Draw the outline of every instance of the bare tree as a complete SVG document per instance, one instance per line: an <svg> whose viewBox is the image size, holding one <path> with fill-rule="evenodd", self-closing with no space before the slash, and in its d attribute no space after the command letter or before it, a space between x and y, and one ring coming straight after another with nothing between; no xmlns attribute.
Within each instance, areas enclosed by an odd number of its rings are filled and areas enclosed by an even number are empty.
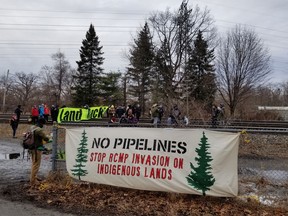
<svg viewBox="0 0 288 216"><path fill-rule="evenodd" d="M24 107L27 105L31 106L31 104L35 103L35 96L36 98L38 92L37 89L37 84L38 76L32 73L27 74L23 72L16 72L14 76L13 77L14 81L13 82L12 89L13 95L19 105L20 104L24 106Z"/></svg>
<svg viewBox="0 0 288 216"><path fill-rule="evenodd" d="M184 0L181 4L178 11L172 12L168 9L164 12L158 12L153 14L149 19L155 34L154 40L156 55L156 66L160 76L160 82L164 84L162 88L165 92L165 98L171 100L179 98L179 89L183 84L185 76L184 66L186 62L186 53L188 45L192 43L200 30L204 34L210 35L205 38L211 38L211 35L215 33L215 29L213 25L213 21L207 9L202 12L198 6L194 7L188 5L188 1Z"/></svg>
<svg viewBox="0 0 288 216"><path fill-rule="evenodd" d="M288 81L284 81L281 85L283 90L283 95L282 102L283 100L283 105L287 106L288 104Z"/></svg>
<svg viewBox="0 0 288 216"><path fill-rule="evenodd" d="M54 73L53 67L52 67L45 65L41 68L39 76L41 83L41 87L42 95L44 96L41 100L46 103L49 104L53 104L57 102L58 98L58 94L56 81L53 73ZM39 89L40 91L40 88Z"/></svg>
<svg viewBox="0 0 288 216"><path fill-rule="evenodd" d="M253 88L263 83L271 72L269 65L270 60L270 56L268 51L261 40L253 30L238 25L227 33L226 38L222 39L219 46L216 64L216 69L218 84L218 88L221 96L225 103L229 106L230 114L233 116L236 109L237 105L247 98Z"/></svg>
<svg viewBox="0 0 288 216"><path fill-rule="evenodd" d="M52 73L53 83L54 81L56 92L56 98L57 98L56 102L59 103L64 94L65 88L67 82L70 82L71 78L71 67L70 63L66 60L65 54L59 51L58 52L52 55L52 59L54 62Z"/></svg>
<svg viewBox="0 0 288 216"><path fill-rule="evenodd" d="M75 73L75 69L73 69L63 53L59 51L51 55L51 57L54 63L51 67L46 65L42 66L39 76L41 80L41 90L44 96L42 100L49 104L53 104L66 103L68 98L72 97L71 96L72 74Z"/></svg>
<svg viewBox="0 0 288 216"><path fill-rule="evenodd" d="M8 94L12 92L13 81L13 77L11 76L9 76L9 71L8 69L7 74L1 76L0 79L0 98L2 102L3 100L2 108L2 112L5 112L10 108L6 105L7 101L9 104L9 99L11 99L10 95ZM12 100L13 102L13 99Z"/></svg>
<svg viewBox="0 0 288 216"><path fill-rule="evenodd" d="M63 82L62 100L63 104L67 104L71 103L72 99L72 90L71 86L73 85L73 75L75 75L77 71L75 70L77 69L71 68L70 67L69 72L66 77L64 84Z"/></svg>

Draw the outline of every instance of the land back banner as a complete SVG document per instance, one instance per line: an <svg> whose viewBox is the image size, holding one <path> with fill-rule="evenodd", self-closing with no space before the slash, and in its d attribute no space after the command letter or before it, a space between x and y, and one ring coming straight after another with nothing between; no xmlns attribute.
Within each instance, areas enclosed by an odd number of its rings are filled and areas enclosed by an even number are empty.
<svg viewBox="0 0 288 216"><path fill-rule="evenodd" d="M80 128L66 129L66 141L65 145L67 170L71 176L79 180L97 183L143 190L161 191L227 197L236 196L238 193L237 157L238 158L239 133L218 132L202 129L147 128L124 127L116 128L86 127L88 128Z"/></svg>
<svg viewBox="0 0 288 216"><path fill-rule="evenodd" d="M103 116L106 112L108 108L108 106L99 106L95 107L91 107L87 109L85 108L69 108L71 107L60 108L58 114L57 118L57 122L60 123L63 121L67 122L80 121L94 119L102 118Z"/></svg>

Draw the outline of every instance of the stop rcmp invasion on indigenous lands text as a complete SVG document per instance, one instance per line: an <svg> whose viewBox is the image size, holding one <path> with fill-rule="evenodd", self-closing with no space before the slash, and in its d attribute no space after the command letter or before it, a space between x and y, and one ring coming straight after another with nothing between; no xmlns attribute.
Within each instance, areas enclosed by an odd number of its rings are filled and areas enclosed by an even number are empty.
<svg viewBox="0 0 288 216"><path fill-rule="evenodd" d="M175 157L172 161L170 156L156 155L149 155L134 153L130 154L126 153L115 153L95 152L91 152L89 160L91 162L98 162L97 167L97 174L105 174L127 176L139 176L141 175L146 178L159 179L165 179L172 180L172 169L166 168L172 166L178 169L183 169L183 158ZM180 154L185 154L187 151L186 146L188 145L184 142L182 142L167 140L163 140L165 141L154 139L150 144L148 139L115 138L113 145L113 149L123 149L128 150L128 149L149 151L160 152L166 152ZM92 144L92 149L97 148L106 149L110 147L111 142L109 138L98 138L98 141L95 137ZM159 166L162 168L148 167L150 166ZM122 163L120 164L107 164L107 162L112 163ZM127 162L132 165L127 165L126 166ZM141 165L143 166L136 166Z"/></svg>

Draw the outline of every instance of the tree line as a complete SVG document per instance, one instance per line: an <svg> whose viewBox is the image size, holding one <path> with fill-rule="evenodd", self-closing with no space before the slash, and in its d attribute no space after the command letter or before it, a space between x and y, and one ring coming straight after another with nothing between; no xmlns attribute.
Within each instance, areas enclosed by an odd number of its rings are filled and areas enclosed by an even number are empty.
<svg viewBox="0 0 288 216"><path fill-rule="evenodd" d="M147 113L150 105L156 103L163 104L168 110L175 104L180 104L187 116L191 115L196 108L209 112L213 103L221 101L233 117L252 98L265 92L262 103L258 100L260 105L287 105L288 82L276 87L267 85L268 78L271 74L270 63L270 55L262 40L253 29L238 25L231 29L223 36L218 36L216 27L208 9L201 10L198 6L190 5L187 0L183 0L178 9L174 11L169 10L153 12L132 39L127 56L129 63L125 71L115 71L105 72L102 66L104 61L101 40L98 36L92 23L91 24L80 47L77 68L72 68L65 56L60 50L51 56L53 62L52 66L43 66L38 74L23 72L17 72L9 77L4 75L0 78L1 90L7 102L6 110L16 103L28 108L34 104L42 103L81 107L85 105L91 106L98 105L126 105L132 103L140 104L143 113Z"/></svg>

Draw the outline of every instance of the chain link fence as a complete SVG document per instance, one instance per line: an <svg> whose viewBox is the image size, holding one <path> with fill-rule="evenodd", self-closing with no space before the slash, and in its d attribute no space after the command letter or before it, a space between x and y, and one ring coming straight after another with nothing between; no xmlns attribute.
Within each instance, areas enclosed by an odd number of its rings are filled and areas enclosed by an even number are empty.
<svg viewBox="0 0 288 216"><path fill-rule="evenodd" d="M239 148L238 165L239 193L239 197L246 197L248 196L262 203L272 205L282 205L287 206L288 202L288 134L280 133L282 134L256 133L250 133L242 130ZM53 127L53 138L52 161L53 171L67 172L65 160L65 128L70 128L76 126L63 125L63 127ZM97 125L103 127L119 127L126 126L128 125L116 124L105 124L103 125ZM133 125L139 127L154 127L150 124L148 125ZM77 127L87 127L87 125L82 125L78 124ZM131 124L130 127L134 127Z"/></svg>

